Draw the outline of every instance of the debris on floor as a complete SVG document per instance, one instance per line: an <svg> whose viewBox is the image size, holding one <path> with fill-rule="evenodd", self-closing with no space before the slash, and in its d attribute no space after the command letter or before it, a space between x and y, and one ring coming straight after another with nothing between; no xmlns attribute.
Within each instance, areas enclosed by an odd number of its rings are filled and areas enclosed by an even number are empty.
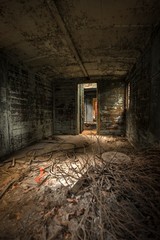
<svg viewBox="0 0 160 240"><path fill-rule="evenodd" d="M160 147L146 149L136 152L124 138L116 138L91 136L71 136L55 137L33 146L29 149L25 149L12 158L6 159L0 166L1 181L0 184L0 214L0 239L8 239L27 240L31 239L42 240L112 240L156 240L160 239L159 229L160 219L160 189L159 185L160 175Z"/></svg>

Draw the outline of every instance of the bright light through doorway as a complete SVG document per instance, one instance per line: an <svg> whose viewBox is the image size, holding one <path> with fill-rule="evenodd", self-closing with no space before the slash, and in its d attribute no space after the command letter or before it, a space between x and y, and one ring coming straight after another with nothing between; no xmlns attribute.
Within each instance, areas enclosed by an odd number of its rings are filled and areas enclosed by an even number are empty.
<svg viewBox="0 0 160 240"><path fill-rule="evenodd" d="M97 83L87 83L83 84L79 84L78 87L78 119L79 133L87 135L93 134L97 134L97 118L98 114L97 107Z"/></svg>

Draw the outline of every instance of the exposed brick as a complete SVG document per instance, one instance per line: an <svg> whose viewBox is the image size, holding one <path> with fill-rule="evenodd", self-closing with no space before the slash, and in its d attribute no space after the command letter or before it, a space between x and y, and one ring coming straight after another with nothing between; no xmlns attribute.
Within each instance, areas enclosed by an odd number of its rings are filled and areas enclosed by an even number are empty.
<svg viewBox="0 0 160 240"><path fill-rule="evenodd" d="M160 57L158 49L160 50L160 31L155 34L155 35L151 41L143 54L140 58L127 78L130 83L131 87L131 92L130 107L127 113L127 136L131 142L140 146L142 145L151 144L156 141L160 141L160 93L159 95L160 89Z"/></svg>
<svg viewBox="0 0 160 240"><path fill-rule="evenodd" d="M99 130L100 134L105 134L124 135L125 133L125 122L124 101L124 82L122 81L111 81L107 80L109 81L101 81L98 83L99 101L100 123Z"/></svg>
<svg viewBox="0 0 160 240"><path fill-rule="evenodd" d="M55 83L54 92L55 99L53 100L55 101L54 105L55 109L54 120L54 133L57 134L76 134L77 130L77 125L76 106L76 102L77 104L76 97L76 84L72 82L73 83L65 81L64 80L63 85L60 81L60 83Z"/></svg>
<svg viewBox="0 0 160 240"><path fill-rule="evenodd" d="M1 125L0 132L0 157L10 153L42 138L51 135L53 132L53 99L52 82L44 77L37 76L27 69L26 69L20 64L15 65L1 60L0 70L2 78L0 82L1 103L1 112L0 121Z"/></svg>

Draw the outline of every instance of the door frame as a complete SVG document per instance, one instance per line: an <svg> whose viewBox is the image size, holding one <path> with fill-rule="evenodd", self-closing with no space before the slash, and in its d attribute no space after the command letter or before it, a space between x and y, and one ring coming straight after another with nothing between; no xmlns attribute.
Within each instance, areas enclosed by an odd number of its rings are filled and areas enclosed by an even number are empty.
<svg viewBox="0 0 160 240"><path fill-rule="evenodd" d="M76 109L77 115L77 131L76 129L77 134L79 134L83 131L84 119L84 112L83 115L83 120L82 122L82 117L80 105L83 109L84 107L84 88L83 91L81 87L79 87L83 84L84 84L89 82L82 82L81 83L77 83L76 92L77 105ZM100 114L99 111L99 102L100 98L98 88L98 83L99 82L95 81L93 82L92 83L96 83L97 85L96 90L97 106L97 112L96 127L97 136L99 133L99 127L100 129L99 122L100 122L99 119L100 119L99 114ZM82 97L83 94L83 104L80 98ZM91 83L91 82L90 82L88 83Z"/></svg>

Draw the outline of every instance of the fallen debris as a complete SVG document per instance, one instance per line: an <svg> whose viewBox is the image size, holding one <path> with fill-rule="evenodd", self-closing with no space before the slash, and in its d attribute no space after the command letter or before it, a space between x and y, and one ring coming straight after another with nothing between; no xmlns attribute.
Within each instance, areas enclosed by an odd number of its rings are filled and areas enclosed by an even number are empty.
<svg viewBox="0 0 160 240"><path fill-rule="evenodd" d="M0 197L2 202L1 207L1 225L0 227L2 239L16 239L16 236L24 240L32 239L69 240L138 240L159 240L160 236L158 228L160 221L160 189L159 185L160 175L160 149L145 149L137 154L133 153L128 155L129 150L122 148L115 151L111 149L107 150L106 144L112 143L112 149L114 144L110 141L107 143L94 137L95 145L90 145L91 149L95 146L92 152L78 153L75 151L68 152L62 151L47 157L39 156L39 158L47 160L38 162L35 157L29 164L21 165L15 165L11 168L7 168L1 167L3 176L12 176L12 172L20 175L13 180L10 180L2 190ZM10 232L8 236L8 230L7 223L10 228ZM14 183L18 184L13 190ZM12 187L11 191L8 190Z"/></svg>

